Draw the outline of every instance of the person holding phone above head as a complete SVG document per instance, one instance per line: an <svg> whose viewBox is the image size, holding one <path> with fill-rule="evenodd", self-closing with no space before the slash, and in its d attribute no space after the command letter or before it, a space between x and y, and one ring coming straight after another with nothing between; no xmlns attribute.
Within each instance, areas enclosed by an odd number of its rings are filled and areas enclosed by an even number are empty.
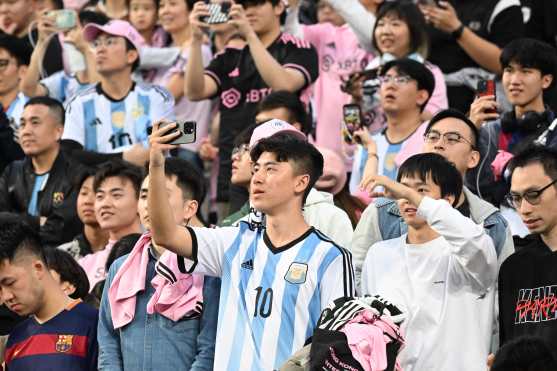
<svg viewBox="0 0 557 371"><path fill-rule="evenodd" d="M524 38L515 40L503 48L500 60L503 69L502 80L505 96L512 105L512 110L505 112L499 112L499 106L494 96L484 96L476 99L470 107L470 118L480 130L479 148L483 158L478 167L467 175L467 184L484 198L497 206L503 204L503 197L508 191L508 175L505 170L507 162L512 156L533 143L551 147L557 147L557 129L552 125L557 117L555 113L544 104L544 92L554 86L555 82L557 59L557 53L554 48L543 42L532 39ZM524 228L518 219L513 233L524 234Z"/></svg>
<svg viewBox="0 0 557 371"><path fill-rule="evenodd" d="M232 144L236 135L251 122L257 104L273 90L284 90L299 94L316 80L318 73L318 63L316 50L308 43L281 31L281 20L284 16L285 6L282 0L238 0L230 7L228 24L232 25L240 36L246 40L246 45L242 49L228 48L216 56L205 69L202 65L202 48L205 36L204 30L210 27L200 19L210 15L207 4L199 1L195 4L190 16L192 38L186 70L184 92L190 100L196 101L220 96L219 167L217 201L225 203L234 196L234 188L229 186Z"/></svg>
<svg viewBox="0 0 557 371"><path fill-rule="evenodd" d="M523 36L525 31L520 4L518 0L437 0L433 1L418 1L419 6L429 26L427 30L431 41L431 51L428 60L440 67L445 76L450 107L458 109L462 112L466 112L474 97L478 78L491 78L495 75L500 74L502 70L499 60L501 50L506 44L515 39Z"/></svg>
<svg viewBox="0 0 557 371"><path fill-rule="evenodd" d="M61 29L56 24L56 15L50 12L45 12L38 20L38 40L31 56L31 61L23 79L20 83L20 89L28 97L47 95L63 103L67 102L72 96L98 80L93 52L83 37L83 27L89 23L104 24L108 22L108 18L102 14L89 11L82 11L78 14L73 11L66 10L76 17L74 26L69 22L68 28ZM66 56L69 63L69 73L61 70L43 79L42 62L45 56L45 51L51 38L56 37L59 33L63 33Z"/></svg>
<svg viewBox="0 0 557 371"><path fill-rule="evenodd" d="M250 182L250 199L254 207L266 215L266 228L241 222L240 226L215 229L183 227L175 223L164 184L165 151L176 147L169 144L178 134L168 134L175 126L161 128L156 123L150 139L149 187L148 202L152 238L167 249L185 258L181 263L185 271L223 277L219 307L219 324L217 331L214 370L268 370L277 369L302 346L315 327L321 312L331 301L341 297L351 297L355 294L350 253L332 242L318 230L310 226L303 220L302 206L312 187L323 171L323 157L314 146L293 133L278 133L259 141L251 151L253 175Z"/></svg>

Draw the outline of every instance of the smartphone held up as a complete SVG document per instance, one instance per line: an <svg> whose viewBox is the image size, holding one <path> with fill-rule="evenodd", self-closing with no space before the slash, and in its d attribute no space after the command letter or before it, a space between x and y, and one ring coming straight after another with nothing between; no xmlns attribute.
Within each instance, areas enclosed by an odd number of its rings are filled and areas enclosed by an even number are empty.
<svg viewBox="0 0 557 371"><path fill-rule="evenodd" d="M228 22L229 18L229 13L231 6L231 2L227 1L223 1L219 3L214 3L207 0L206 2L208 10L210 15L209 16L201 17L201 21L207 24L220 24Z"/></svg>
<svg viewBox="0 0 557 371"><path fill-rule="evenodd" d="M360 142L359 138L354 137L354 132L358 130L362 127L362 114L360 106L357 104L347 104L343 106L343 127L342 129L344 140L349 143L355 142L358 143Z"/></svg>
<svg viewBox="0 0 557 371"><path fill-rule="evenodd" d="M483 79L479 80L477 85L476 96L478 97L489 96L493 96L495 101L496 99L496 85L495 80L488 80ZM494 109L490 109L485 111L487 113L495 113L498 112Z"/></svg>
<svg viewBox="0 0 557 371"><path fill-rule="evenodd" d="M181 134L173 140L167 143L168 144L178 145L194 143L196 140L196 129L197 123L194 121L178 121L174 122L161 122L159 128L163 128L168 125L176 124L176 127L164 135L172 134L178 132ZM147 127L147 134L151 135L153 127Z"/></svg>

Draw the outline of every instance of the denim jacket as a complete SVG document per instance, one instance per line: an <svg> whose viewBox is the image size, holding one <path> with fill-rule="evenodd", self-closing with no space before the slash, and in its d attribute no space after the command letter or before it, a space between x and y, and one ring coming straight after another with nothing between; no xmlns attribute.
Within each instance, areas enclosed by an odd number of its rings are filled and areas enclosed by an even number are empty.
<svg viewBox="0 0 557 371"><path fill-rule="evenodd" d="M203 313L201 317L190 319L185 319L174 322L157 313L147 314L147 303L155 291L150 282L156 274L155 267L156 259L150 254L146 277L146 290L137 295L135 316L132 322L122 328L115 330L112 323L111 310L108 298L108 290L116 273L127 257L127 255L120 258L113 263L106 279L100 307L98 331L99 355L98 370L107 371L125 370L136 371L145 371L149 370L164 371L193 370L197 371L206 370L213 370L213 365L216 329L218 316L218 304L220 288L220 280L212 277L205 277L203 292Z"/></svg>

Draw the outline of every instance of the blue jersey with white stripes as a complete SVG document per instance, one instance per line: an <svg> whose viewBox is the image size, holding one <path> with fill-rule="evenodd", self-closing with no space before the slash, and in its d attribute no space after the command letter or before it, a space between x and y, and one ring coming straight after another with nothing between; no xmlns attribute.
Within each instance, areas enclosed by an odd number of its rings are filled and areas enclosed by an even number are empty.
<svg viewBox="0 0 557 371"><path fill-rule="evenodd" d="M303 235L285 246L278 248L273 246L264 228L251 229L248 223L241 222L240 226L217 229L193 228L189 230L192 234L195 270L204 274L222 277L214 370L276 370L294 353L302 347L315 328L321 312L331 300L344 296L353 296L354 292L351 253L336 245L318 231L312 227Z"/></svg>
<svg viewBox="0 0 557 371"><path fill-rule="evenodd" d="M138 142L147 145L148 136L147 130L153 123L161 119L174 120L174 100L171 94L164 88L159 86L141 83L133 83L131 90L123 99L116 100L108 96L102 89L100 83L83 90L76 95L67 103L65 126L62 138L78 142L87 150L103 153L109 153L122 152Z"/></svg>

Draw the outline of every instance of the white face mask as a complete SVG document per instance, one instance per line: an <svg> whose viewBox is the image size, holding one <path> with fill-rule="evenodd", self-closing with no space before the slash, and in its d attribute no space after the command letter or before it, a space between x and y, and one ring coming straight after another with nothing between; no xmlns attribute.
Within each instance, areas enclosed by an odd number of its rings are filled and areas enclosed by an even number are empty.
<svg viewBox="0 0 557 371"><path fill-rule="evenodd" d="M78 72L86 70L86 62L85 57L72 43L64 42L63 48L70 74L74 74Z"/></svg>

